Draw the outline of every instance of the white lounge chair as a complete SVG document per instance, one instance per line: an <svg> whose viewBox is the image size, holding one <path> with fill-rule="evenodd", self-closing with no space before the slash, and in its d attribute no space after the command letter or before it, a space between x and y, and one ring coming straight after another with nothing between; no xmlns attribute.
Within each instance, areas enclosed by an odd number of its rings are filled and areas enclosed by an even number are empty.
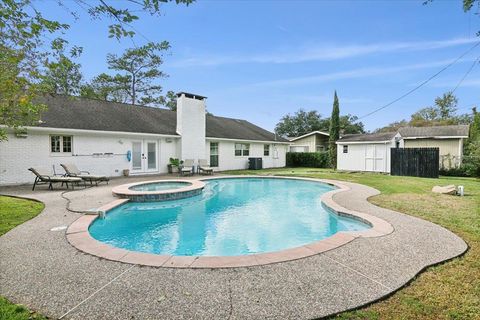
<svg viewBox="0 0 480 320"><path fill-rule="evenodd" d="M180 175L184 176L185 175L193 175L194 173L194 160L192 159L186 159L180 167L179 166L179 171Z"/></svg>
<svg viewBox="0 0 480 320"><path fill-rule="evenodd" d="M92 185L94 181L97 186L99 181L100 182L105 181L108 185L109 178L103 175L94 175L87 171L82 171L77 168L75 164L60 164L64 169L68 177L77 177L82 179L82 180L90 182Z"/></svg>
<svg viewBox="0 0 480 320"><path fill-rule="evenodd" d="M199 159L198 162L199 162L198 169L199 173L210 175L214 174L213 173L213 168L211 167L206 159Z"/></svg>

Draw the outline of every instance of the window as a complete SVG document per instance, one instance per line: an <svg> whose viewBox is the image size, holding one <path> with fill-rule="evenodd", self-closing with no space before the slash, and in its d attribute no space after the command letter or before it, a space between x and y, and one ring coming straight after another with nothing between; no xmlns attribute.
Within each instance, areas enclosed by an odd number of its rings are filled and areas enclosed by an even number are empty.
<svg viewBox="0 0 480 320"><path fill-rule="evenodd" d="M235 146L235 156L249 156L249 144L236 143Z"/></svg>
<svg viewBox="0 0 480 320"><path fill-rule="evenodd" d="M343 145L343 153L348 153L348 145Z"/></svg>
<svg viewBox="0 0 480 320"><path fill-rule="evenodd" d="M63 136L63 152L71 152L72 141L72 137L70 136Z"/></svg>
<svg viewBox="0 0 480 320"><path fill-rule="evenodd" d="M54 135L56 136L50 136L51 148L51 152L54 153L71 153L72 151L72 136L60 136Z"/></svg>
<svg viewBox="0 0 480 320"><path fill-rule="evenodd" d="M270 145L266 144L264 146L264 156L269 156L270 154Z"/></svg>
<svg viewBox="0 0 480 320"><path fill-rule="evenodd" d="M219 142L210 142L210 166L213 167L218 167L219 163L218 143Z"/></svg>

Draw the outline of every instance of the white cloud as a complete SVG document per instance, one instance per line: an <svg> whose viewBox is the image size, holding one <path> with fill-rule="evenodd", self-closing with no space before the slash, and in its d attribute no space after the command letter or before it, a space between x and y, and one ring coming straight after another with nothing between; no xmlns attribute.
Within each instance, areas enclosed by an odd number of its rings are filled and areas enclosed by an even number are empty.
<svg viewBox="0 0 480 320"><path fill-rule="evenodd" d="M359 78L376 76L395 73L399 72L444 66L454 61L453 59L449 60L445 60L423 63L413 64L391 67L375 67L361 68L337 72L321 74L319 75L293 78L281 79L259 82L248 85L248 87L262 87L283 86L300 85L310 83L315 83L333 81L337 80Z"/></svg>
<svg viewBox="0 0 480 320"><path fill-rule="evenodd" d="M275 51L263 53L251 53L229 54L215 55L207 54L190 56L168 63L172 67L216 66L231 64L253 63L278 64L295 63L319 61L330 61L367 55L394 52L423 51L432 50L462 45L473 43L479 41L474 38L455 38L446 40L430 41L404 42L394 42L367 44L337 45L320 44L314 43L302 46L296 49L278 49Z"/></svg>
<svg viewBox="0 0 480 320"><path fill-rule="evenodd" d="M438 82L432 83L431 82L430 87L439 88L451 88L455 87L458 83L460 79L455 79L453 80L449 80ZM480 79L472 79L468 80L464 80L461 84L460 87L474 87L472 88L480 87Z"/></svg>

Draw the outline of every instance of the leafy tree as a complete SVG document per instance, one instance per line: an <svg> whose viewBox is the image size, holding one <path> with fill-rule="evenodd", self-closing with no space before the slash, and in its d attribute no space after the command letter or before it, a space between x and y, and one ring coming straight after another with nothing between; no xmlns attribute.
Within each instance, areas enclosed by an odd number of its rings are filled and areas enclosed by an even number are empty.
<svg viewBox="0 0 480 320"><path fill-rule="evenodd" d="M472 107L473 118L472 122L470 126L470 139L475 140L480 140L480 114L477 110L475 106L473 109Z"/></svg>
<svg viewBox="0 0 480 320"><path fill-rule="evenodd" d="M23 73L22 63L25 58L20 51L9 49L4 46L0 45L0 123L16 130L24 126L35 124L38 119L40 113L45 107L44 105L35 103L34 100L41 88L38 84L30 83L28 76ZM0 128L0 141L4 140L7 138L5 129Z"/></svg>
<svg viewBox="0 0 480 320"><path fill-rule="evenodd" d="M168 91L165 97L165 100L164 105L169 109L172 111L176 111L177 106L176 101L176 94L172 91ZM208 111L207 114L210 114Z"/></svg>
<svg viewBox="0 0 480 320"><path fill-rule="evenodd" d="M322 118L320 114L316 111L305 111L304 109L300 109L292 115L288 114L282 118L275 128L275 131L278 135L290 137L296 137L314 131L321 131L328 132L330 125L330 118ZM363 122L358 122L358 117L348 114L346 115L340 116L340 133L344 134L365 133Z"/></svg>
<svg viewBox="0 0 480 320"><path fill-rule="evenodd" d="M457 109L458 100L455 95L454 96L452 92L446 92L448 93L444 93L442 97L437 97L435 100L435 104L437 107L439 115L442 120L446 120L451 119L454 115Z"/></svg>
<svg viewBox="0 0 480 320"><path fill-rule="evenodd" d="M339 120L340 126L340 133L343 134L354 134L365 133L364 125L363 123L358 121L358 117L353 115L347 114L348 115L340 116Z"/></svg>
<svg viewBox="0 0 480 320"><path fill-rule="evenodd" d="M292 137L300 136L313 131L325 129L322 121L321 116L318 112L314 110L310 111L305 111L304 109L300 109L292 115L288 114L281 118L280 122L275 126L275 131L278 135Z"/></svg>
<svg viewBox="0 0 480 320"><path fill-rule="evenodd" d="M43 75L40 76L43 84L48 91L55 94L72 95L79 95L81 83L83 77L80 68L81 68L80 64L76 63L69 58L66 53L65 50L66 41L62 39L57 39L52 42L52 50L54 51L53 58L56 60L50 61L46 60L45 67L46 69ZM73 47L70 51L69 57L73 58L78 57L82 52L82 48L78 47Z"/></svg>
<svg viewBox="0 0 480 320"><path fill-rule="evenodd" d="M106 86L111 92L107 97L112 96L126 96L127 98L125 102L133 104L148 105L160 105L165 104L165 98L161 95L162 89L161 85L155 84L155 80L166 77L166 76L158 67L163 63L162 52L169 49L170 45L166 41L159 43L155 43L151 42L141 47L127 49L120 57L115 54L109 54L107 57L107 62L110 69L121 72L111 76L102 73L101 79Z"/></svg>
<svg viewBox="0 0 480 320"><path fill-rule="evenodd" d="M409 121L405 120L397 121L375 131L378 132L383 132L396 131L399 127L412 126L418 127L429 126L449 125L462 124L469 124L472 120L472 115L467 114L457 115L455 113L457 109L458 100L452 92L448 92L435 99L435 106L423 108L412 114Z"/></svg>
<svg viewBox="0 0 480 320"><path fill-rule="evenodd" d="M49 51L42 50L45 39L49 39L48 35L64 31L69 28L69 25L56 20L48 19L43 16L41 6L35 7L36 3L31 0L2 0L0 4L0 59L2 63L0 81L7 81L0 84L0 107L2 111L1 120L4 125L18 127L29 125L33 119L39 120L39 110L46 106L34 104L34 96L51 89L46 86L39 86L35 83L41 80L40 73L44 60L49 56ZM158 17L161 13L161 4L174 1L178 4L184 4L189 5L194 0L127 0L122 2L106 0L88 1L88 13L91 18L99 20L106 19L113 21L108 27L109 36L118 39L125 37L132 37L136 34L131 24L141 19L134 13L143 12ZM69 6L74 5L84 11L86 2L82 0L67 1L59 0L55 2L64 9L70 10L73 15L78 16ZM62 58L58 66L52 66L54 70L63 69L71 70L76 68L66 60ZM0 136L5 137L5 130L0 128Z"/></svg>
<svg viewBox="0 0 480 320"><path fill-rule="evenodd" d="M340 120L339 113L340 115L339 107L339 103L336 90L334 94L334 99L331 117L330 117L329 140L329 149L331 165L333 169L336 169L337 159L337 149L336 142L340 136Z"/></svg>
<svg viewBox="0 0 480 320"><path fill-rule="evenodd" d="M88 83L81 86L80 92L80 96L82 97L94 99L124 103L126 103L128 99L127 95L118 84L121 80L122 76L113 77L105 73L102 73L94 78Z"/></svg>

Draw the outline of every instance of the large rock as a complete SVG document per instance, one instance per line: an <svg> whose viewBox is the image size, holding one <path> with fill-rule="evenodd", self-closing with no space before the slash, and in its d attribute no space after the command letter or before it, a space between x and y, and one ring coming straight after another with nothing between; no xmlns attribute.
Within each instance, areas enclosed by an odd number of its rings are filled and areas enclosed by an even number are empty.
<svg viewBox="0 0 480 320"><path fill-rule="evenodd" d="M449 185L445 186L435 186L432 188L432 192L437 193L444 194L448 194L455 195L457 191L455 185Z"/></svg>

